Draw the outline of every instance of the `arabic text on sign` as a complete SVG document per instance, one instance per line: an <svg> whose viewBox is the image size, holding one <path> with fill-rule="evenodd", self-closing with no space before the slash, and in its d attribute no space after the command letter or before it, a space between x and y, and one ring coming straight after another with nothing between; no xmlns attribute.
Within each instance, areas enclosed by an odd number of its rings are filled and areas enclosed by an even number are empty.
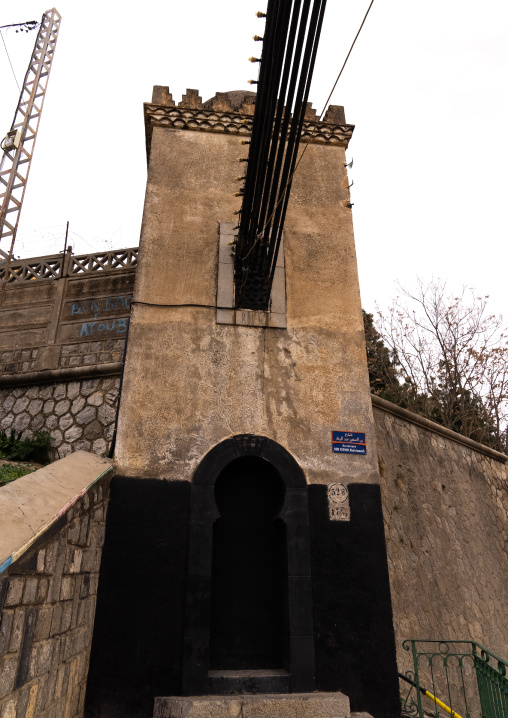
<svg viewBox="0 0 508 718"><path fill-rule="evenodd" d="M336 431L332 431L332 443L338 443L359 444L366 445L365 433L356 432Z"/></svg>

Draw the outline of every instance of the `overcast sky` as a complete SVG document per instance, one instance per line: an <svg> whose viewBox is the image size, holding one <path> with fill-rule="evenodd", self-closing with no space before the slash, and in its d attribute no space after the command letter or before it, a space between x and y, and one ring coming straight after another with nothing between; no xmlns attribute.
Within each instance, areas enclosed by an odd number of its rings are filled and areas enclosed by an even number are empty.
<svg viewBox="0 0 508 718"><path fill-rule="evenodd" d="M508 316L508 244L507 240L508 142L507 138L508 4L505 0L376 0L331 103L345 105L346 120L356 126L350 148L353 213L363 307L372 312L377 302L382 308L396 292L395 281L411 287L418 275L428 280L433 275L447 279L452 288L465 284L491 296L493 309ZM77 252L138 246L146 173L142 102L150 101L153 84L168 85L177 103L187 87L199 89L204 101L219 91L251 88L246 82L254 73L248 57L260 50L250 37L263 32L264 23L254 13L265 8L266 0L211 0L78 3L74 0L58 0L57 7L63 18L18 233L15 255L34 256L55 252L63 247L66 220L70 220L70 241ZM368 0L329 0L310 98L319 113L368 6ZM19 94L3 46L0 42L0 136L9 131ZM22 83L36 34L2 30L18 80ZM38 19L48 7L32 0L0 5L0 25Z"/></svg>

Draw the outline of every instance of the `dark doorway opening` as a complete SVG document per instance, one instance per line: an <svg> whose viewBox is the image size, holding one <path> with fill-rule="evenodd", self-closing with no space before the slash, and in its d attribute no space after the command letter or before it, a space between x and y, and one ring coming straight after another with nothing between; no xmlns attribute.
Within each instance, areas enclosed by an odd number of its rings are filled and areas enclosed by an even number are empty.
<svg viewBox="0 0 508 718"><path fill-rule="evenodd" d="M197 468L192 482L182 672L182 694L189 695L243 693L310 692L315 689L314 666L314 645L307 488L304 474L295 460L283 447L267 437L244 434L229 438L209 450Z"/></svg>
<svg viewBox="0 0 508 718"><path fill-rule="evenodd" d="M213 526L210 644L210 668L232 670L287 667L288 660L288 580L285 524L279 517L285 498L285 485L278 471L265 459L254 456L244 456L234 460L223 469L216 480L214 489L216 504L220 515Z"/></svg>

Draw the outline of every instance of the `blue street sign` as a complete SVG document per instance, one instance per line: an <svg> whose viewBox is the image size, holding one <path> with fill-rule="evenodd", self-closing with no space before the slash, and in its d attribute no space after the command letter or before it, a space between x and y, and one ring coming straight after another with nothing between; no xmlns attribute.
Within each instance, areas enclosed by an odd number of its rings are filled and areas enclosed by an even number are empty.
<svg viewBox="0 0 508 718"><path fill-rule="evenodd" d="M354 432L338 431L332 431L332 442L335 443L359 444L366 445L365 433Z"/></svg>
<svg viewBox="0 0 508 718"><path fill-rule="evenodd" d="M332 446L333 453L361 454L365 455L367 453L366 446L364 445L345 443L333 443Z"/></svg>

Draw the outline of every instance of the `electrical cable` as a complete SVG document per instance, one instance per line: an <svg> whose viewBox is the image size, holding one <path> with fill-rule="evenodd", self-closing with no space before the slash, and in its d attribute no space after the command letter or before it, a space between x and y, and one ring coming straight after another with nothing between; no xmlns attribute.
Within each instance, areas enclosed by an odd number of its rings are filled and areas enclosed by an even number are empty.
<svg viewBox="0 0 508 718"><path fill-rule="evenodd" d="M21 88L20 87L16 76L14 70L9 54L7 48L7 47L2 33L0 29L0 34L8 59L13 75L17 85L19 91L21 92Z"/></svg>
<svg viewBox="0 0 508 718"><path fill-rule="evenodd" d="M161 308L198 308L221 309L233 310L236 308L229 306L225 307L217 305L212 305L191 303L171 304L167 304L146 302L138 300L133 300L130 304L131 306L137 304L145 306L149 306Z"/></svg>
<svg viewBox="0 0 508 718"><path fill-rule="evenodd" d="M341 69L324 105L323 109L319 117L319 121L323 115L326 108L336 87L344 69L350 56L356 42L364 25L371 8L375 0L371 0L370 4L365 14L361 24L347 55Z"/></svg>
<svg viewBox="0 0 508 718"><path fill-rule="evenodd" d="M292 3L269 0L266 15L267 20L261 60L251 57L253 62L260 62L258 78L258 92L253 121L249 155L245 180L239 226L238 239L234 242L236 306L255 309L266 309L274 277L293 178L316 131L345 68L374 2L370 1L361 23L314 127L308 135L303 150L298 157L298 151L304 123L310 87L324 15L326 0L296 0Z"/></svg>
<svg viewBox="0 0 508 718"><path fill-rule="evenodd" d="M259 244L273 221L272 234L269 249L265 255L262 269L264 274L269 270L269 275L266 283L269 289L273 282L276 265L276 259L279 250L292 181L294 176L309 145L316 132L316 127L311 133L307 139L301 155L298 159L295 150L294 137L300 138L303 125L310 81L305 89L305 98L300 107L300 115L297 122L293 115L292 131L296 126L296 133L290 132L290 140L286 141L286 133L281 133L281 140L282 154L286 155L285 167L289 167L289 172L284 170L281 182L283 188L277 201L272 201L268 210L268 218L264 214L262 228L257 231L256 238L249 250L244 256L244 260L257 248L258 258L260 253ZM317 121L321 121L327 106L343 72L373 4L374 0L371 0L362 21L325 103ZM317 39L312 49L312 63L308 72L308 77L311 77L317 49ZM276 186L279 180L280 165L275 170L276 178L272 180L272 186ZM239 290L242 291L247 279L247 271ZM319 21L318 39L323 18L321 14ZM283 105L283 97L278 100ZM285 115L289 117L289 111ZM289 155L290 161L287 165Z"/></svg>
<svg viewBox="0 0 508 718"><path fill-rule="evenodd" d="M270 293L268 284L270 273L267 268L275 254L281 232L280 220L284 215L284 204L280 210L277 200L284 188L297 156L318 40L321 30L326 0L269 0L266 15L266 23L262 59L250 58L260 64L257 99L255 105L248 162L239 227L238 239L235 243L235 273L236 303L247 308L266 309Z"/></svg>
<svg viewBox="0 0 508 718"><path fill-rule="evenodd" d="M319 116L317 121L319 122L323 116L327 106L336 87L345 67L369 13L374 1L375 0L371 0L358 31L351 45L340 71L328 96L323 107L323 109ZM290 184L311 141L314 135L316 130L314 130L307 139L301 154L292 173L289 178L287 183L282 193L288 194L288 186L290 189ZM282 201L284 194L279 201L279 203Z"/></svg>

